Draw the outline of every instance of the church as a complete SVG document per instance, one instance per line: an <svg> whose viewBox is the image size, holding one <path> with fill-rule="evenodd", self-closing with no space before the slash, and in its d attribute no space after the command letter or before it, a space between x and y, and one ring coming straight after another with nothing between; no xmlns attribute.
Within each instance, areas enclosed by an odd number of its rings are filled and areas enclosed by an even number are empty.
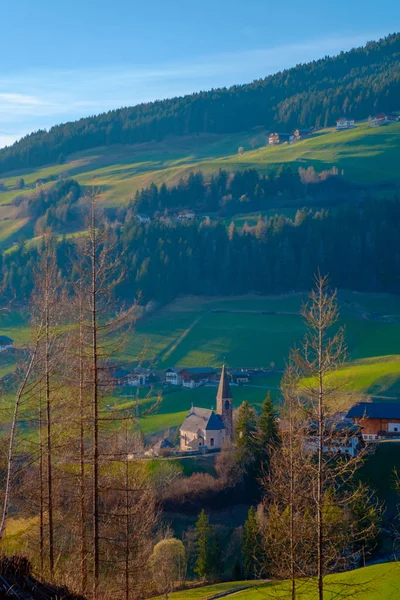
<svg viewBox="0 0 400 600"><path fill-rule="evenodd" d="M191 410L180 428L180 451L197 451L203 449L221 449L225 441L232 441L233 431L232 402L232 397L227 372L223 364L216 400L216 410L200 408L192 406Z"/></svg>

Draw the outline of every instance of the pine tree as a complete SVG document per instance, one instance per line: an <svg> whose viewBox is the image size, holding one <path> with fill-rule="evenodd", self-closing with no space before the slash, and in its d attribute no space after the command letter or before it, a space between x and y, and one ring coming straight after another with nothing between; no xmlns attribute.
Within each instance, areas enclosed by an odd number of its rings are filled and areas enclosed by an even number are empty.
<svg viewBox="0 0 400 600"><path fill-rule="evenodd" d="M203 508L196 524L196 546L197 554L195 568L195 572L204 579L208 577L212 568L212 532L208 517Z"/></svg>
<svg viewBox="0 0 400 600"><path fill-rule="evenodd" d="M268 393L262 405L260 418L258 424L258 437L260 460L261 462L268 461L271 447L277 445L279 442L279 430L277 420L277 413L274 407L270 391Z"/></svg>
<svg viewBox="0 0 400 600"><path fill-rule="evenodd" d="M248 517L244 525L244 531L242 543L242 558L246 579L252 579L257 577L259 573L259 569L262 562L262 548L259 527L257 521L255 506L251 506L248 512Z"/></svg>
<svg viewBox="0 0 400 600"><path fill-rule="evenodd" d="M238 415L235 427L235 443L237 455L237 460L240 465L245 468L249 465L254 462L257 456L257 421L256 414L254 410L247 401L244 401L238 411Z"/></svg>

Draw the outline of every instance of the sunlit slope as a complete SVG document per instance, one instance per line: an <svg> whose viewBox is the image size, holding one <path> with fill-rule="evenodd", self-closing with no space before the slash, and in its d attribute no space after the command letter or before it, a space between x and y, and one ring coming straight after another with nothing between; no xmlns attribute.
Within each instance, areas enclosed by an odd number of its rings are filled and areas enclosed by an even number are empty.
<svg viewBox="0 0 400 600"><path fill-rule="evenodd" d="M32 190L37 179L46 180L60 176L76 178L83 185L94 184L102 188L105 203L109 205L124 203L134 196L136 190L153 182L174 184L191 171L201 169L207 176L221 168L232 170L253 167L265 172L273 171L283 164L290 164L295 168L313 166L318 172L336 165L348 180L361 184L400 183L398 167L400 160L400 123L380 128L369 128L364 122L351 131L338 132L330 128L292 145L286 144L272 148L267 146L267 133L261 129L241 134L227 135L206 135L178 138L132 146L119 146L105 147L72 156L68 162L30 171L15 171L2 178L7 190L0 192L0 205L9 204L15 196ZM16 188L16 182L22 176L28 188L23 192ZM243 154L238 153L239 146L244 148Z"/></svg>
<svg viewBox="0 0 400 600"><path fill-rule="evenodd" d="M361 600L397 600L400 596L400 566L396 563L387 563L327 576L325 580L325 586L324 599L331 600L339 598L357 598ZM277 600L290 597L290 582L272 582L264 583L260 581L258 585L253 582L234 582L201 587L170 594L170 600L208 600L220 594L232 592L247 584L249 588L234 594L235 600L268 600L273 598ZM316 600L318 596L315 582L308 583L299 581L296 598L300 600Z"/></svg>

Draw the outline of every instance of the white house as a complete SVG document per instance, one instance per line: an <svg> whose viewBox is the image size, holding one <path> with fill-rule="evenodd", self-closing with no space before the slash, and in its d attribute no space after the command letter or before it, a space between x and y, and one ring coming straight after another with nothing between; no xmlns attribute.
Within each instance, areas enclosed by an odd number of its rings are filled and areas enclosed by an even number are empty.
<svg viewBox="0 0 400 600"><path fill-rule="evenodd" d="M336 128L338 131L343 130L354 128L355 124L355 120L353 119L348 119L344 117L342 117L336 121Z"/></svg>
<svg viewBox="0 0 400 600"><path fill-rule="evenodd" d="M4 351L13 347L13 340L7 336L0 336L0 352Z"/></svg>
<svg viewBox="0 0 400 600"><path fill-rule="evenodd" d="M384 113L380 113L368 118L368 123L370 127L379 127L388 124L396 122L398 119L396 115L388 114Z"/></svg>
<svg viewBox="0 0 400 600"><path fill-rule="evenodd" d="M151 373L149 369L141 367L137 367L135 371L127 375L127 384L131 386L144 386L148 384L148 381L151 375Z"/></svg>
<svg viewBox="0 0 400 600"><path fill-rule="evenodd" d="M178 215L178 220L182 222L186 222L194 220L196 218L196 214L193 211L189 210L184 210L186 211L181 211Z"/></svg>
<svg viewBox="0 0 400 600"><path fill-rule="evenodd" d="M177 386L181 385L182 381L181 377L178 371L174 369L170 368L169 368L164 371L165 378L165 382L170 385L174 385Z"/></svg>
<svg viewBox="0 0 400 600"><path fill-rule="evenodd" d="M342 419L333 419L326 425L325 442L323 446L323 452L327 454L346 454L352 457L357 456L363 443L360 428L350 419L344 418ZM317 424L310 424L308 434L304 440L306 447L313 452L318 452L319 437Z"/></svg>
<svg viewBox="0 0 400 600"><path fill-rule="evenodd" d="M147 224L151 222L151 218L145 215L138 215L140 214L136 215L136 219L139 223L143 224Z"/></svg>
<svg viewBox="0 0 400 600"><path fill-rule="evenodd" d="M233 382L240 385L246 383L248 383L250 379L249 374L247 371L243 370L232 370L234 371L229 371L229 374L231 378L232 382Z"/></svg>

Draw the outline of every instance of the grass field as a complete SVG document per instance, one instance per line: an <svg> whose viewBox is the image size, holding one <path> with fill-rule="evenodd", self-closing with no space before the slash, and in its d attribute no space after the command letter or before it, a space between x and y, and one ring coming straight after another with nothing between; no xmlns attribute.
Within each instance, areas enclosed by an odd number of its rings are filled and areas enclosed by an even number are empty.
<svg viewBox="0 0 400 600"><path fill-rule="evenodd" d="M385 563L326 577L326 600L349 597L361 600L397 600L400 596L400 566L396 563ZM244 582L231 582L176 592L170 595L170 600L207 600L220 593L232 591L246 585L251 587L234 594L235 600L268 600L272 598L277 600L289 597L289 582L270 582L266 583ZM299 581L298 593L296 597L300 600L316 600L317 594L315 582L308 583ZM343 592L346 587L346 594Z"/></svg>
<svg viewBox="0 0 400 600"><path fill-rule="evenodd" d="M193 170L201 169L207 176L221 168L232 170L254 167L261 171L275 171L280 164L290 164L295 168L313 165L317 171L336 166L342 171L347 179L359 183L391 183L400 181L396 166L400 159L400 123L381 128L370 128L364 123L349 131L337 132L333 129L327 129L295 144L267 148L267 134L263 130L227 135L203 135L168 139L163 141L129 146L104 147L74 155L64 165L54 165L35 170L14 172L2 178L7 190L0 192L0 207L9 204L15 196L33 190L36 179L63 176L73 177L85 186L94 183L103 189L105 205L118 205L132 198L136 190L153 182L173 184ZM22 176L28 188L23 191L16 189L16 180ZM237 153L238 146L244 146L245 152L241 155Z"/></svg>
<svg viewBox="0 0 400 600"><path fill-rule="evenodd" d="M126 348L118 357L124 366L134 365L139 355L160 373L168 367L220 366L224 361L229 367L265 368L270 371L261 377L254 377L249 385L233 387L234 406L238 406L242 401L247 400L258 407L269 390L278 402L280 380L290 348L301 340L305 330L299 311L302 304L308 298L303 294L292 294L287 296L265 297L254 296L223 298L198 297L182 298L144 318L130 335ZM364 294L341 290L339 294L341 321L345 327L348 346L348 361L337 375L349 392L371 395L377 400L396 400L400 393L400 297L382 294ZM192 404L207 408L215 406L216 386L207 386L192 390L177 388L164 388L159 384L152 389L140 390L140 412L149 409L161 396L162 400L156 411L139 419L142 431L147 434L179 425ZM0 333L12 337L17 348L24 346L29 338L29 329L25 316L16 310L0 313ZM104 399L104 407L135 410L136 401L134 388L125 388ZM0 377L13 370L13 360L4 353L0 368ZM355 401L353 395L348 395L348 403Z"/></svg>

